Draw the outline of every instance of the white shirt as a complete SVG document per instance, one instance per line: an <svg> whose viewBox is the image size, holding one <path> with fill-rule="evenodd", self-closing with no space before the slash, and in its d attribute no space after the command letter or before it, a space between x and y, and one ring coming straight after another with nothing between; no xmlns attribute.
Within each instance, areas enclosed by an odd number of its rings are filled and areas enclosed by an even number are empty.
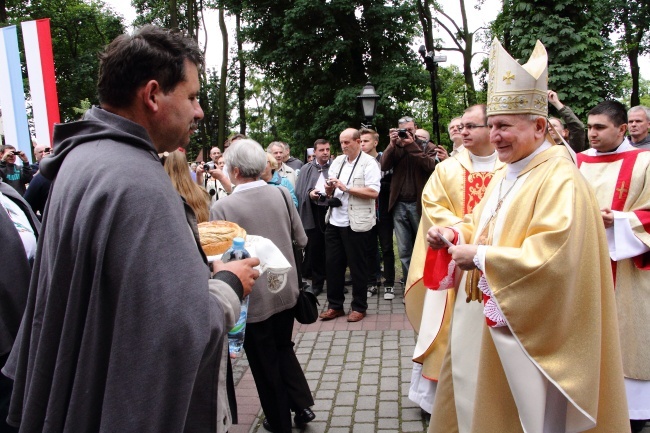
<svg viewBox="0 0 650 433"><path fill-rule="evenodd" d="M339 207L332 208L329 223L338 227L346 227L350 225L348 213L348 209L349 193L341 191L338 187L334 192L334 196L340 199L343 204ZM364 177L365 186L379 192L380 186L381 173L377 164L370 163L365 166ZM334 173L330 170L330 176L337 176L340 181L345 183L347 188L350 188L353 180L352 171L356 161L361 156L361 150L359 156L350 163L346 156L340 174ZM358 164L354 171L359 170Z"/></svg>

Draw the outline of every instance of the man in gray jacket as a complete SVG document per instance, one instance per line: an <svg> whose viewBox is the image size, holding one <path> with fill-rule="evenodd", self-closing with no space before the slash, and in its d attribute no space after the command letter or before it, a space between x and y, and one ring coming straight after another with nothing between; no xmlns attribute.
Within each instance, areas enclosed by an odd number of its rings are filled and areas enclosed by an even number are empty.
<svg viewBox="0 0 650 433"><path fill-rule="evenodd" d="M360 134L358 130L350 128L340 134L340 141L343 154L335 159L328 171L329 175L325 190L330 208L326 216L325 242L326 254L326 273L328 310L320 315L321 320L330 320L344 315L344 292L345 270L349 266L353 284L351 309L347 319L350 322L357 322L365 318L367 306L367 285L369 270L369 254L372 237L371 229L376 223L375 201L380 189L380 171L375 159L361 150Z"/></svg>
<svg viewBox="0 0 650 433"><path fill-rule="evenodd" d="M23 322L3 372L15 381L8 421L22 432L226 432L231 424L225 387L217 386L218 379L225 378L226 334L239 315L239 300L250 291L258 272L252 269L257 259L220 264L214 278L200 246L193 212L174 189L157 154L187 146L203 114L197 99L199 88L198 67L202 65L202 55L194 40L153 26L145 26L132 34L119 36L101 53L98 90L101 107L92 107L81 121L54 126L54 155L41 162L41 173L53 181L45 212Z"/></svg>

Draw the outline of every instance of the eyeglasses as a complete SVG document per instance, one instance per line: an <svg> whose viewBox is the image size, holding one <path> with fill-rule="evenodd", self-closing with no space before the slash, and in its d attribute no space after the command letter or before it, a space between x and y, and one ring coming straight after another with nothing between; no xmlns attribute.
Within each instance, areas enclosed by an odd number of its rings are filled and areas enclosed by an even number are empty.
<svg viewBox="0 0 650 433"><path fill-rule="evenodd" d="M406 116L402 118L401 117L398 121L398 124L404 124L402 123L412 122L414 118Z"/></svg>
<svg viewBox="0 0 650 433"><path fill-rule="evenodd" d="M458 131L462 131L461 132L465 129L466 129L469 131L471 131L477 128L487 127L489 125L480 125L468 124L464 125L462 124L458 126Z"/></svg>

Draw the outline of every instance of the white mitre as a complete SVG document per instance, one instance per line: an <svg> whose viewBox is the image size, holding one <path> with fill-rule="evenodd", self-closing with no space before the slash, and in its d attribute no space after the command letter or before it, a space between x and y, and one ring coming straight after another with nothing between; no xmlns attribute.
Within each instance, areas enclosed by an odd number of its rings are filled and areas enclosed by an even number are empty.
<svg viewBox="0 0 650 433"><path fill-rule="evenodd" d="M512 114L536 114L546 117L548 113L548 98L547 94L548 78L548 56L544 45L538 40L527 64L521 65L507 53L496 37L492 44L490 53L487 107L487 115Z"/></svg>

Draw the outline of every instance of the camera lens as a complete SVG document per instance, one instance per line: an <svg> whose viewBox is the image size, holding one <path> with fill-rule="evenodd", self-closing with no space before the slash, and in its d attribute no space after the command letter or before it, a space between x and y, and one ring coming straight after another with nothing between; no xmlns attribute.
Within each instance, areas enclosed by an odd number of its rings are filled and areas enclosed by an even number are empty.
<svg viewBox="0 0 650 433"><path fill-rule="evenodd" d="M408 135L406 129L400 129L398 132L398 137L403 139L408 137Z"/></svg>
<svg viewBox="0 0 650 433"><path fill-rule="evenodd" d="M207 172L207 170L208 172L211 168L209 164L204 164L203 169L203 170Z"/></svg>
<svg viewBox="0 0 650 433"><path fill-rule="evenodd" d="M210 196L215 196L216 194L216 193L215 189L210 189L209 192Z"/></svg>

